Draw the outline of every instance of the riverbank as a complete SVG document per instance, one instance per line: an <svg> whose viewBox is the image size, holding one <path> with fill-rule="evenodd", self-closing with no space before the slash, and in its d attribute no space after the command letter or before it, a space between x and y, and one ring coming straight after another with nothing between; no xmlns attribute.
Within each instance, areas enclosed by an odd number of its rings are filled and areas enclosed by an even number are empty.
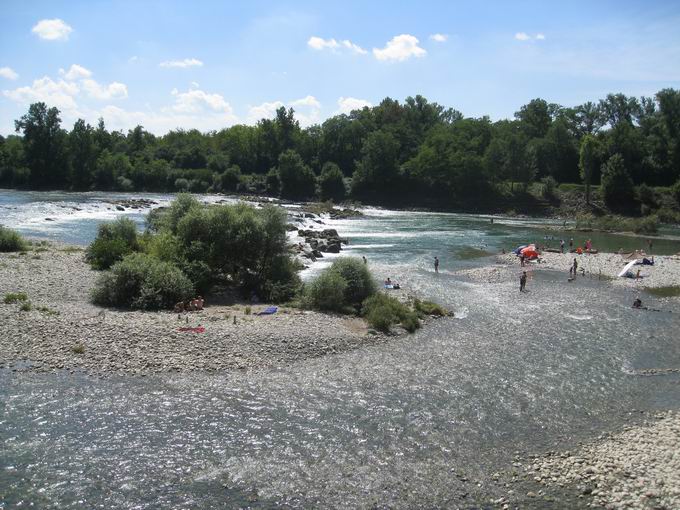
<svg viewBox="0 0 680 510"><path fill-rule="evenodd" d="M178 315L170 312L145 312L104 309L91 304L87 297L99 274L84 263L82 250L62 245L41 246L25 254L0 254L0 299L9 293L25 292L31 304L31 310L22 310L22 302L8 303L0 302L0 367L37 371L80 370L95 374L127 373L143 375L161 372L213 371L277 366L386 341L389 337L369 331L363 319L281 307L275 315L257 316L257 312L265 308L264 304L247 307L242 304L207 305L203 311ZM181 331L181 328L193 328L204 327L203 332Z"/></svg>

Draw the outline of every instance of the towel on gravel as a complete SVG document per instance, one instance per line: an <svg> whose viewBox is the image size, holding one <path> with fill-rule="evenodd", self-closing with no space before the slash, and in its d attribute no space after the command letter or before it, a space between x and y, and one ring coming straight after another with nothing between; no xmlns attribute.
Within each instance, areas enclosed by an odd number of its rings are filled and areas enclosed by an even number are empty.
<svg viewBox="0 0 680 510"><path fill-rule="evenodd" d="M180 327L179 330L181 332L186 332L201 333L205 332L205 327L201 326L197 326L199 327Z"/></svg>
<svg viewBox="0 0 680 510"><path fill-rule="evenodd" d="M256 315L268 315L275 314L278 310L279 309L275 306L272 306L268 307L262 311L258 312Z"/></svg>

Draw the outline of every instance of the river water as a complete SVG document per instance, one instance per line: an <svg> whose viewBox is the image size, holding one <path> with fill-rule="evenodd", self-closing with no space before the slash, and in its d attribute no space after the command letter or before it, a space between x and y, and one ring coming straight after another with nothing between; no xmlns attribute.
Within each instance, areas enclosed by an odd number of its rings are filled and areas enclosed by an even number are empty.
<svg viewBox="0 0 680 510"><path fill-rule="evenodd" d="M366 218L328 222L350 241L348 253L366 256L376 275L397 278L405 288L456 310L456 317L437 320L418 332L381 345L276 368L214 375L175 375L97 379L83 375L0 372L0 508L32 503L37 507L103 508L364 507L438 507L479 505L505 493L492 479L493 472L511 470L514 454L576 447L578 442L615 429L641 411L680 407L679 375L639 376L640 369L680 367L680 344L677 340L680 308L676 300L644 298L661 312L632 312L632 293L585 277L568 286L563 275L542 271L530 281L530 292L519 296L515 281L492 284L476 283L456 276L456 269L492 263L480 255L559 233L525 220L446 214L412 213L368 209ZM104 195L0 192L1 222L32 235L84 244L94 235L96 222L117 215L102 202ZM646 240L616 236L592 236L595 245L638 247ZM654 240L655 248L680 251L676 241ZM441 273L435 276L430 264L435 253L442 260ZM162 204L171 197L155 196Z"/></svg>

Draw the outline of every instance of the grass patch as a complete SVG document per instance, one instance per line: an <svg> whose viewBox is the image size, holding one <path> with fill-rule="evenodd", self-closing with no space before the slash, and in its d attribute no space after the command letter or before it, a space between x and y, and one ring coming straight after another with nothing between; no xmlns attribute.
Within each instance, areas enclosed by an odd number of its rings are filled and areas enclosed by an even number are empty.
<svg viewBox="0 0 680 510"><path fill-rule="evenodd" d="M85 346L82 344L77 344L71 347L71 351L75 354L84 354L85 350Z"/></svg>
<svg viewBox="0 0 680 510"><path fill-rule="evenodd" d="M23 292L9 292L4 297L4 304L13 304L19 302L23 302L28 300L27 294Z"/></svg>
<svg viewBox="0 0 680 510"><path fill-rule="evenodd" d="M35 309L40 312L51 316L55 315L59 315L60 313L59 311L52 309L46 306L37 306Z"/></svg>
<svg viewBox="0 0 680 510"><path fill-rule="evenodd" d="M32 310L33 308L32 303L29 301L23 301L20 307L20 311L24 312L28 312Z"/></svg>
<svg viewBox="0 0 680 510"><path fill-rule="evenodd" d="M680 286L663 286L665 287L649 288L644 289L650 294L657 297L680 297Z"/></svg>
<svg viewBox="0 0 680 510"><path fill-rule="evenodd" d="M414 310L421 316L436 316L440 317L447 316L451 313L439 305L435 303L428 301L421 301L415 298L413 305Z"/></svg>
<svg viewBox="0 0 680 510"><path fill-rule="evenodd" d="M250 315L252 313L252 309L251 306L246 306L244 311L245 315Z"/></svg>
<svg viewBox="0 0 680 510"><path fill-rule="evenodd" d="M46 247L42 245L40 245L34 248L33 247L33 251L37 253L40 253L49 251L50 250Z"/></svg>
<svg viewBox="0 0 680 510"><path fill-rule="evenodd" d="M35 254L31 256L31 259L36 260L40 260L42 259L40 255L36 254Z"/></svg>
<svg viewBox="0 0 680 510"><path fill-rule="evenodd" d="M73 253L80 252L84 251L84 249L80 247L74 246L66 246L68 247L61 248L59 251L66 253Z"/></svg>
<svg viewBox="0 0 680 510"><path fill-rule="evenodd" d="M24 238L16 231L0 226L0 252L21 252L28 249L28 244Z"/></svg>

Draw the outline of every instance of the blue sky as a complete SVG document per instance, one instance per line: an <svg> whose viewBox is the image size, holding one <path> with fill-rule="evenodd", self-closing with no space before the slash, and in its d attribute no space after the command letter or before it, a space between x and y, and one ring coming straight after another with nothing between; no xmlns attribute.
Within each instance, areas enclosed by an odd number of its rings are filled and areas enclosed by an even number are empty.
<svg viewBox="0 0 680 510"><path fill-rule="evenodd" d="M537 97L568 106L604 97L610 91L649 96L664 87L680 87L680 2L588 1L555 2L539 1L368 1L256 1L245 2L191 1L3 1L0 17L0 134L8 134L31 102L41 100L60 108L66 128L79 116L93 123L102 115L110 128L127 130L140 123L157 135L178 127L211 130L268 116L280 105L293 106L303 126L319 122L332 115L365 104L376 104L386 96L402 100L407 96L419 94L471 116L489 115L493 119L511 117L520 106Z"/></svg>

